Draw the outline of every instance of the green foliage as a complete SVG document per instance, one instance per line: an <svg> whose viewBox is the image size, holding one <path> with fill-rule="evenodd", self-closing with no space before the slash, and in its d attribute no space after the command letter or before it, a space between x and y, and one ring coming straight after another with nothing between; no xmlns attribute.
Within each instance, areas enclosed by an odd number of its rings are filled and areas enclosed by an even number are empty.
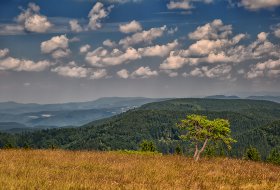
<svg viewBox="0 0 280 190"><path fill-rule="evenodd" d="M189 141L194 144L196 149L194 155L194 159L198 160L201 153L205 150L207 143L213 141L211 142L217 143L220 141L227 145L228 149L231 149L231 143L233 143L237 141L232 138L231 139L231 134L230 125L228 120L220 119L214 119L213 121L209 120L206 116L196 115L197 114L187 115L186 119L181 120L180 124L177 126L180 128L187 131L186 135L181 135L181 139L185 141ZM201 146L201 148L198 147ZM202 144L204 145L199 145Z"/></svg>
<svg viewBox="0 0 280 190"><path fill-rule="evenodd" d="M267 157L271 150L276 147L280 146L280 121L272 121L274 122L269 122L269 124L264 124L264 125L260 127L256 127L255 129L248 131L243 132L245 133L240 133L235 136L238 140L238 144L233 144L233 150L234 148L233 154L240 156L244 154L243 153L244 147L248 147L251 145L258 148L258 150L260 153L262 158L263 158Z"/></svg>
<svg viewBox="0 0 280 190"><path fill-rule="evenodd" d="M180 145L177 145L175 149L175 153L178 155L182 155L183 153L183 151Z"/></svg>
<svg viewBox="0 0 280 190"><path fill-rule="evenodd" d="M208 120L206 116L202 116L193 114L192 115L188 115L186 119L181 120L181 122L178 126L183 130L187 130L187 134L185 135L181 135L182 140L189 140L196 143L199 142L203 142L207 139L210 141L216 142L221 141L227 145L230 150L231 148L230 144L237 141L231 138L231 134L230 125L228 120L220 119L216 119L212 121Z"/></svg>
<svg viewBox="0 0 280 190"><path fill-rule="evenodd" d="M277 148L272 149L267 159L267 161L271 163L280 165L280 149L279 147Z"/></svg>
<svg viewBox="0 0 280 190"><path fill-rule="evenodd" d="M156 152L156 147L154 143L155 142L144 140L140 145L140 150L144 152Z"/></svg>
<svg viewBox="0 0 280 190"><path fill-rule="evenodd" d="M9 149L16 148L10 143L8 143L4 145L4 149Z"/></svg>
<svg viewBox="0 0 280 190"><path fill-rule="evenodd" d="M260 161L261 159L261 157L259 151L255 148L250 146L250 147L246 149L244 156L244 159L249 160L256 161Z"/></svg>
<svg viewBox="0 0 280 190"><path fill-rule="evenodd" d="M11 148L15 147L16 143L17 145L16 138L16 137L12 135L3 133L0 133L0 148Z"/></svg>
<svg viewBox="0 0 280 190"><path fill-rule="evenodd" d="M216 147L212 145L213 146L209 145L210 146L206 147L203 155L207 157L213 157L217 156L216 149Z"/></svg>
<svg viewBox="0 0 280 190"><path fill-rule="evenodd" d="M27 150L28 149L30 149L30 145L26 142L25 141L23 148Z"/></svg>
<svg viewBox="0 0 280 190"><path fill-rule="evenodd" d="M146 151L142 151L128 150L117 150L119 151L115 151L122 154L128 154L143 155L158 155L162 156L162 153L156 152Z"/></svg>

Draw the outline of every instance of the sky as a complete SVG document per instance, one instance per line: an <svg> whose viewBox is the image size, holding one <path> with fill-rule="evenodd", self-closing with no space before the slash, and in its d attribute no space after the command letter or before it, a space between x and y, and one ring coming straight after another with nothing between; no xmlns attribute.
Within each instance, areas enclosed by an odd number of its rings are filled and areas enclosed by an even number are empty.
<svg viewBox="0 0 280 190"><path fill-rule="evenodd" d="M251 95L280 95L280 0L127 0L32 0L0 0L0 102L10 101L44 103L56 103L93 100L102 97L169 97L201 97L218 94L246 96Z"/></svg>

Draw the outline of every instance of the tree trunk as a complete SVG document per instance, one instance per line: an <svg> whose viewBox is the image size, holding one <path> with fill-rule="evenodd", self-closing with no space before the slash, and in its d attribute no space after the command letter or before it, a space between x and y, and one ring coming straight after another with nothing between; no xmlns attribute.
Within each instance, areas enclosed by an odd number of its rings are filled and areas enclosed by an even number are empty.
<svg viewBox="0 0 280 190"><path fill-rule="evenodd" d="M200 154L204 151L208 141L208 140L207 138L204 142L204 143L202 147L197 153L196 158L195 156L195 161L198 161L200 157Z"/></svg>
<svg viewBox="0 0 280 190"><path fill-rule="evenodd" d="M198 153L198 144L196 144L195 147L196 148L195 151L193 158L195 159Z"/></svg>

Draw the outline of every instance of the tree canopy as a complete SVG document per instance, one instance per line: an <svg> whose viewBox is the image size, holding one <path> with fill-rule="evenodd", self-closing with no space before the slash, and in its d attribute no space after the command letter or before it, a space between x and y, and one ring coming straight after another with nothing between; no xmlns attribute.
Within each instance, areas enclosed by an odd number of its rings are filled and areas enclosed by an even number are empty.
<svg viewBox="0 0 280 190"><path fill-rule="evenodd" d="M189 115L178 124L178 127L186 131L186 134L180 136L182 140L186 141L190 141L194 144L195 148L194 158L196 161L200 159L200 154L204 151L208 143L211 141L215 143L222 142L229 148L227 149L231 149L231 143L237 142L232 138L231 137L231 133L229 121L224 119L218 119L210 120L205 116L198 115L194 114L191 115Z"/></svg>

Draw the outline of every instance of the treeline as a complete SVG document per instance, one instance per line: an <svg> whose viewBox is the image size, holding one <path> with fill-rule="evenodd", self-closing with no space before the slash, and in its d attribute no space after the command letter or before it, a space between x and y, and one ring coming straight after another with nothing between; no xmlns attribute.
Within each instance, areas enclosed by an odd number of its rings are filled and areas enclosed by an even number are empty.
<svg viewBox="0 0 280 190"><path fill-rule="evenodd" d="M173 154L180 149L181 152L187 155L192 155L193 148L190 144L181 141L179 137L181 133L176 124L188 114L193 114L206 115L209 119L220 118L229 120L232 132L232 137L238 141L233 144L233 149L229 151L221 145L213 144L206 149L206 154L222 156L222 155L241 158L250 146L257 148L261 158L266 159L270 154L272 149L280 146L280 121L276 121L280 118L280 104L264 101L238 100L182 99L176 99L167 101L147 104L141 107L113 117L94 122L79 128L67 128L43 130L32 132L24 132L16 134L8 134L0 133L0 147L8 146L21 148L28 147L36 149L57 148L75 150L139 150L139 146L143 140L146 140L154 142L159 152L166 154Z"/></svg>

